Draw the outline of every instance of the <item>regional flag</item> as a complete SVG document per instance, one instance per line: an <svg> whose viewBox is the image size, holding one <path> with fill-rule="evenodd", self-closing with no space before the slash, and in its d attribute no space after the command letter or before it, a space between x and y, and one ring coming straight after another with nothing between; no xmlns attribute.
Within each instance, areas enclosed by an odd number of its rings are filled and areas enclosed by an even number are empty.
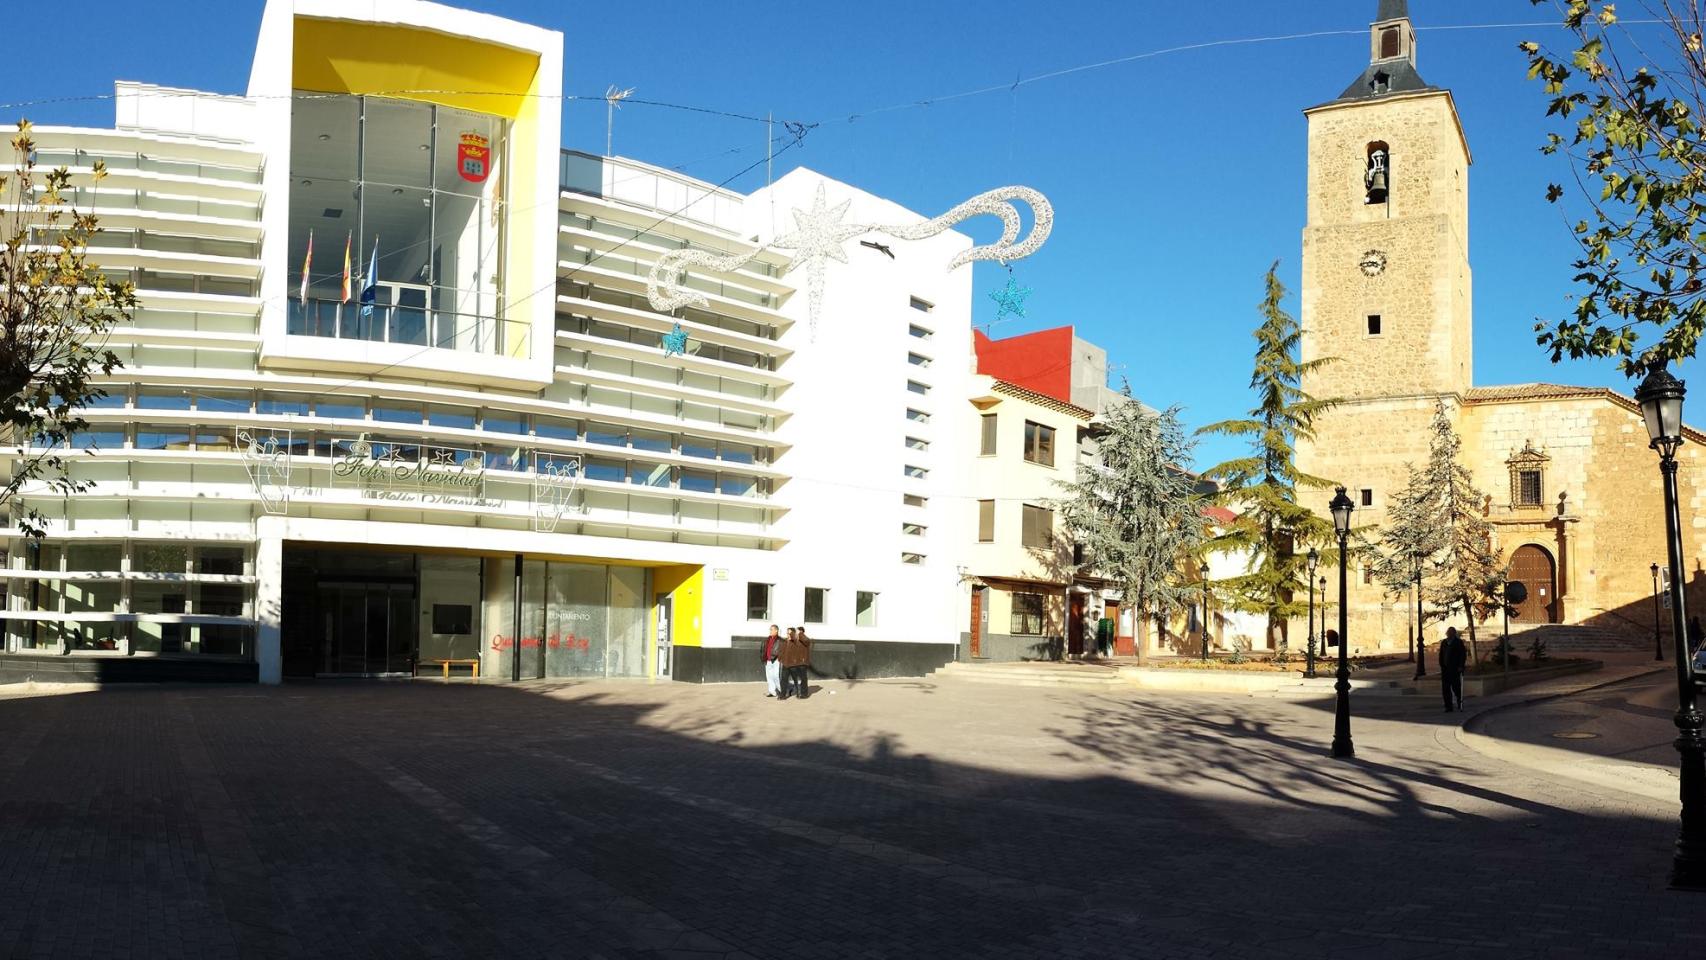
<svg viewBox="0 0 1706 960"><path fill-rule="evenodd" d="M376 235L374 247L371 252L370 262L360 295L361 306L360 311L363 318L370 318L372 314L376 297L377 269L377 250L378 240Z"/></svg>
<svg viewBox="0 0 1706 960"><path fill-rule="evenodd" d="M341 296L341 302L345 303L349 302L351 295L351 250L352 234L346 233L346 246L343 261Z"/></svg>
<svg viewBox="0 0 1706 960"><path fill-rule="evenodd" d="M311 230L308 238L307 249L302 268L302 275L299 296L299 304L305 307L309 283L313 249L313 235Z"/></svg>

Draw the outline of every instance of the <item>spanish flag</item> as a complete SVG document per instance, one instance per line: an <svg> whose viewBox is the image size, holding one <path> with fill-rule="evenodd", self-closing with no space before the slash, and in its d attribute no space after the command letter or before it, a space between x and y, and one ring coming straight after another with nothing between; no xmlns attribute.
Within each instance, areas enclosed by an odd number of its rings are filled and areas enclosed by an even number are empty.
<svg viewBox="0 0 1706 960"><path fill-rule="evenodd" d="M341 297L341 302L348 303L352 295L351 281L351 262L350 258L352 234L348 234L346 238L346 247L343 262Z"/></svg>
<svg viewBox="0 0 1706 960"><path fill-rule="evenodd" d="M302 276L299 295L299 303L305 307L309 283L313 249L313 235L311 230L308 238L307 249L302 269Z"/></svg>

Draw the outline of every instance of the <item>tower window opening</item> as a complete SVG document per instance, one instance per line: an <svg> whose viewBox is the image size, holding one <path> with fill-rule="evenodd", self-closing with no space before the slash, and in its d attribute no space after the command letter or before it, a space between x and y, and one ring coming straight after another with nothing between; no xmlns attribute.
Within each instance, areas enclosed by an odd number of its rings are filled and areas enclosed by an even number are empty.
<svg viewBox="0 0 1706 960"><path fill-rule="evenodd" d="M1390 171L1390 148L1384 141L1375 141L1367 145L1364 180L1365 184L1365 203L1373 205L1387 202L1389 197Z"/></svg>
<svg viewBox="0 0 1706 960"><path fill-rule="evenodd" d="M1390 88L1390 76L1384 72L1377 72L1371 82L1370 86L1372 93L1378 95L1387 93Z"/></svg>
<svg viewBox="0 0 1706 960"><path fill-rule="evenodd" d="M1370 336L1379 336L1382 332L1382 317L1377 314L1371 314L1366 316L1367 328L1367 334Z"/></svg>
<svg viewBox="0 0 1706 960"><path fill-rule="evenodd" d="M1400 54L1400 31L1394 27L1382 31L1380 42L1380 59L1390 59L1397 58Z"/></svg>

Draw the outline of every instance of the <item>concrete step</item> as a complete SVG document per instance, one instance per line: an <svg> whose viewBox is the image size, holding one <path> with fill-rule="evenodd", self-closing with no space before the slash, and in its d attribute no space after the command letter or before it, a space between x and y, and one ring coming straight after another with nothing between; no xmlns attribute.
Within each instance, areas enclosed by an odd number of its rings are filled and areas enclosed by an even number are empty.
<svg viewBox="0 0 1706 960"><path fill-rule="evenodd" d="M1112 687L1125 685L1115 669L1077 666L1065 664L1052 664L1019 662L971 663L957 661L946 664L932 674L970 681L1035 686Z"/></svg>
<svg viewBox="0 0 1706 960"><path fill-rule="evenodd" d="M1638 652L1652 649L1652 636L1633 630L1621 630L1602 627L1559 624L1522 625L1513 624L1510 635L1513 652L1521 656L1525 655L1528 647L1536 637L1543 639L1548 653L1554 655L1601 652ZM1498 633L1490 633L1483 646L1496 651L1499 638Z"/></svg>

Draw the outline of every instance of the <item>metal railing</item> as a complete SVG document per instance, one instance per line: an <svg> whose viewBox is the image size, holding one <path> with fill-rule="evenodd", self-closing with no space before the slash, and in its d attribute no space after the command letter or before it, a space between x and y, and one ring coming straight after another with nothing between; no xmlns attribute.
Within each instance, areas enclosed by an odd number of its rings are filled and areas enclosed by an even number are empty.
<svg viewBox="0 0 1706 960"><path fill-rule="evenodd" d="M365 312L359 303L309 297L305 302L294 298L289 302L288 334L391 343L527 359L531 357L530 325L525 322L397 304L375 305Z"/></svg>

